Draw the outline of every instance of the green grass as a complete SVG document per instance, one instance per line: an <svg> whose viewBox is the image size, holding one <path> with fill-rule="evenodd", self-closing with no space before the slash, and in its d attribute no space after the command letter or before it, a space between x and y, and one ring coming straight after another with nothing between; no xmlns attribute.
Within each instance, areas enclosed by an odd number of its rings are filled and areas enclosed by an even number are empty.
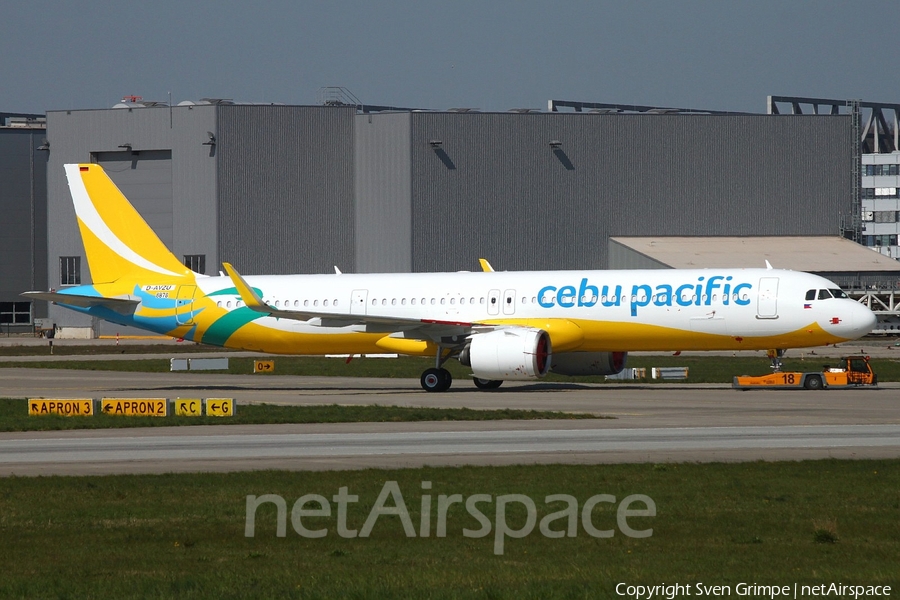
<svg viewBox="0 0 900 600"><path fill-rule="evenodd" d="M317 357L279 357L275 359L275 373L260 376L295 375L322 376L409 378L417 379L425 369L434 365L431 359L405 357L396 359L358 358L346 363L344 359ZM628 367L645 367L649 378L651 367L689 367L688 383L730 383L735 375L760 375L770 373L771 369L767 358L707 356L698 357L654 356L631 356L628 361ZM46 361L23 363L0 362L0 368L44 368L141 372L169 372L169 360L161 359L110 361ZM784 370L817 371L827 364L838 366L838 359L819 357L808 357L804 359L790 358L784 360ZM900 360L886 359L872 359L871 364L881 382L900 381ZM252 374L254 358L229 358L229 374ZM568 377L550 374L543 380L554 382L589 383L602 383L607 381L604 376L588 377ZM470 377L472 371L452 359L445 365L458 381ZM663 383L662 381L648 379L643 382ZM187 373L208 373L207 370Z"/></svg>
<svg viewBox="0 0 900 600"><path fill-rule="evenodd" d="M477 410L465 408L400 407L375 405L357 406L326 405L322 406L280 406L268 404L239 405L233 417L189 417L172 415L165 417L137 417L115 416L101 413L88 417L70 417L55 415L29 416L26 399L0 399L0 431L34 431L136 427L165 427L169 426L310 423L450 421L567 419L604 418L593 414L510 409L488 410Z"/></svg>
<svg viewBox="0 0 900 600"><path fill-rule="evenodd" d="M261 472L226 474L7 478L0 481L0 598L516 598L616 598L615 584L697 583L731 585L742 582L775 585L838 583L900 585L900 461L824 461L776 463L479 467L329 472ZM597 504L591 518L597 528L618 530L608 540L587 536L579 520L576 536L549 539L535 530L523 539L506 539L504 555L493 553L494 537L466 538L461 531L480 527L460 503L449 510L446 538L435 538L436 499L439 494L490 494L492 502L478 505L493 523L496 496L521 493L536 501L539 519L563 506L544 502L549 494L572 494L580 504L595 494L612 494L618 501L631 494L647 494L656 504L657 516L629 518L634 529L654 529L651 538L627 538L617 528L614 504ZM415 528L419 531L421 494L431 494L431 537L406 537L397 516L381 516L368 538L342 539L335 530L335 517L306 517L303 524L312 529L327 528L326 538L301 538L287 521L287 537L276 537L274 505L265 505L257 512L255 537L245 537L246 495L278 494L286 500L288 513L298 497L312 492L330 499L342 486L360 498L348 510L347 527L360 530L385 481L397 481ZM525 511L517 504L508 511L507 521L514 529L524 525ZM422 492L422 481L431 481L431 490ZM552 529L563 529L566 521L557 521Z"/></svg>

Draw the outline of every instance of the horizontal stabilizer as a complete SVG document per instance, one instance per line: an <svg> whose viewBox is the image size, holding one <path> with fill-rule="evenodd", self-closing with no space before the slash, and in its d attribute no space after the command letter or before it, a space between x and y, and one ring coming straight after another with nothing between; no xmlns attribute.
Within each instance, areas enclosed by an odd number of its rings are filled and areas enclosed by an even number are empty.
<svg viewBox="0 0 900 600"><path fill-rule="evenodd" d="M132 314L141 300L133 297L106 297L71 294L56 292L29 291L21 294L22 296L33 299L42 300L59 304L79 307L82 308L90 308L96 306L102 306L110 309L122 314Z"/></svg>

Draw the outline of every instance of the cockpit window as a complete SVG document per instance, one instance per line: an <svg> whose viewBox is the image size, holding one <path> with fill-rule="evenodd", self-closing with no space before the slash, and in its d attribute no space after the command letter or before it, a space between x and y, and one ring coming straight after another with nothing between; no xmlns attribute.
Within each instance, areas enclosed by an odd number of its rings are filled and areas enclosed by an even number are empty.
<svg viewBox="0 0 900 600"><path fill-rule="evenodd" d="M818 293L818 299L820 300L829 299L833 297L829 291L829 290L825 289L821 289Z"/></svg>
<svg viewBox="0 0 900 600"><path fill-rule="evenodd" d="M806 293L805 299L808 301L815 300L816 298L816 290L808 290Z"/></svg>
<svg viewBox="0 0 900 600"><path fill-rule="evenodd" d="M848 296L843 290L839 289L831 289L828 291L830 291L834 298L848 298Z"/></svg>

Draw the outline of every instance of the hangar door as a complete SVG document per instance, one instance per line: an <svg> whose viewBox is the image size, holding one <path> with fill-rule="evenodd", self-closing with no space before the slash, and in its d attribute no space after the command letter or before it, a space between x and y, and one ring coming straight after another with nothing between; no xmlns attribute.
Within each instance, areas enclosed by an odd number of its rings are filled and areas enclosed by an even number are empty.
<svg viewBox="0 0 900 600"><path fill-rule="evenodd" d="M149 151L98 152L92 154L92 162L101 165L113 181L152 228L163 243L171 250L173 249L173 230L174 212L171 150L151 150Z"/></svg>

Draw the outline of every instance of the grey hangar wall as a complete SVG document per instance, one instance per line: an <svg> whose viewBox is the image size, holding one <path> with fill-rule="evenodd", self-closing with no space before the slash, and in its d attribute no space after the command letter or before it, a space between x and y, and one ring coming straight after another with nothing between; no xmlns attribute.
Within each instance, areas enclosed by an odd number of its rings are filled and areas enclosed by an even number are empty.
<svg viewBox="0 0 900 600"><path fill-rule="evenodd" d="M504 270L609 267L609 236L837 235L842 218L853 213L855 149L851 116L614 114L566 113L392 112L361 114L353 107L228 104L48 112L48 134L52 148L48 165L48 276L51 287L58 287L60 256L84 256L61 165L70 162L101 162L177 256L205 255L207 274L215 274L225 260L246 274L330 272L335 264L345 272L453 271L477 269L480 256ZM87 324L79 315L55 308L57 323ZM87 264L82 263L82 283L90 282Z"/></svg>

